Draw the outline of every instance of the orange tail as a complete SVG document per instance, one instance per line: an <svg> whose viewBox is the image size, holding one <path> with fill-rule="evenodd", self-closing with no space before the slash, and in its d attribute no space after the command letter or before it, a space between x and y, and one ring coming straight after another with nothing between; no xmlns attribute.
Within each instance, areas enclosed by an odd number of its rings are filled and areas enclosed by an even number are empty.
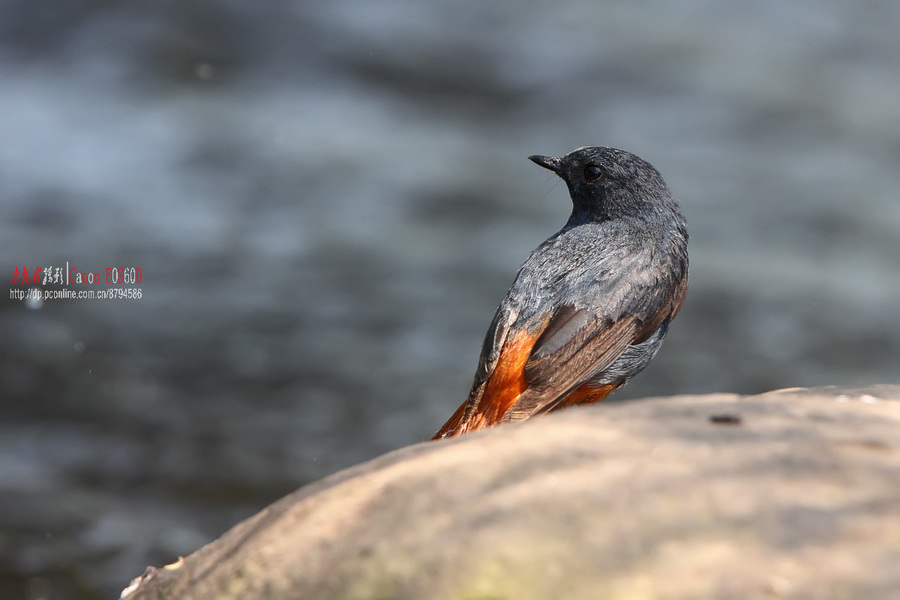
<svg viewBox="0 0 900 600"><path fill-rule="evenodd" d="M468 401L461 403L461 405L451 417L443 426L432 439L433 440L460 435L464 431L458 431L464 418Z"/></svg>
<svg viewBox="0 0 900 600"><path fill-rule="evenodd" d="M543 409L532 414L539 414L577 405L595 403L605 398L619 386L618 384L611 384L596 386L588 384L583 384L555 402L549 404ZM500 422L501 415L496 417L492 420L486 419L483 414L473 414L470 419L465 420L467 401L462 404L431 440L460 436L469 431L492 426ZM523 420L529 417L513 418L514 421Z"/></svg>
<svg viewBox="0 0 900 600"><path fill-rule="evenodd" d="M506 412L511 408L522 393L528 386L525 376L524 367L535 341L541 332L518 332L510 336L503 348L493 370L488 377L482 389L480 397L471 398L462 404L433 439L458 436L469 431L498 424ZM476 405L466 419L467 407L472 401Z"/></svg>

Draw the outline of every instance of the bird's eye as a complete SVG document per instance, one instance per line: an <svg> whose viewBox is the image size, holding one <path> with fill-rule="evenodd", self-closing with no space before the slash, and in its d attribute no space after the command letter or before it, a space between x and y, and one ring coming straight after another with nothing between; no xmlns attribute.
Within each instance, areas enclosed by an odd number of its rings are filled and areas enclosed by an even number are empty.
<svg viewBox="0 0 900 600"><path fill-rule="evenodd" d="M603 174L603 170L599 166L595 165L587 165L584 170L584 176L586 181L591 182L595 181L600 178Z"/></svg>

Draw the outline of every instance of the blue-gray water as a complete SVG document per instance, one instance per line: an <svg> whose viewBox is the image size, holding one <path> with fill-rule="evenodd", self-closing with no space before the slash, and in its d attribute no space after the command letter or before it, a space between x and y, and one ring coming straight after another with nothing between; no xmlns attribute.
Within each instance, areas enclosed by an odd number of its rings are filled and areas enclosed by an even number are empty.
<svg viewBox="0 0 900 600"><path fill-rule="evenodd" d="M615 398L712 391L759 392L777 387L900 382L900 2L806 2L638 2L303 2L3 0L0 4L0 263L8 280L19 267L70 265L83 272L128 265L142 269L141 300L48 301L38 308L10 299L0 309L0 598L72 598L112 597L148 564L170 563L296 487L346 466L430 437L465 397L491 314L529 251L564 222L570 206L563 184L525 159L529 154L560 154L585 144L623 147L654 163L681 200L691 229L691 285L687 302L654 364Z"/></svg>

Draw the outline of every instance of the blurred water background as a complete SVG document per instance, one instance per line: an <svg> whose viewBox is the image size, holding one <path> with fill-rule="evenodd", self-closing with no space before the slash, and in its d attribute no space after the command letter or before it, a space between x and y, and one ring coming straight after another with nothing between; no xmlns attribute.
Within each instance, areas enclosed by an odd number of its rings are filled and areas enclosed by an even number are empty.
<svg viewBox="0 0 900 600"><path fill-rule="evenodd" d="M282 495L321 476L431 436L467 394L485 329L519 265L536 245L560 227L571 209L563 183L526 160L529 154L562 154L582 145L609 145L631 150L656 165L682 202L691 230L691 284L686 305L654 363L614 399L693 392L760 392L779 387L900 382L900 3L890 1L690 2L488 2L151 0L0 0L0 267L9 280L17 267L66 266L93 272L112 266L139 267L141 300L48 301L39 307L11 299L0 304L0 598L111 598L148 564L160 566L194 550Z"/></svg>

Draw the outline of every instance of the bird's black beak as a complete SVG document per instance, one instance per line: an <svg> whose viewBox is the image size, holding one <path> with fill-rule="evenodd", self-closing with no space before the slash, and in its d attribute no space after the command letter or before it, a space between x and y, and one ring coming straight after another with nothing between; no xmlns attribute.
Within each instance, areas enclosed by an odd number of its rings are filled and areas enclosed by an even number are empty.
<svg viewBox="0 0 900 600"><path fill-rule="evenodd" d="M550 157L539 155L532 155L527 158L538 165L539 165L560 175L562 174L562 168L561 159L557 157Z"/></svg>

